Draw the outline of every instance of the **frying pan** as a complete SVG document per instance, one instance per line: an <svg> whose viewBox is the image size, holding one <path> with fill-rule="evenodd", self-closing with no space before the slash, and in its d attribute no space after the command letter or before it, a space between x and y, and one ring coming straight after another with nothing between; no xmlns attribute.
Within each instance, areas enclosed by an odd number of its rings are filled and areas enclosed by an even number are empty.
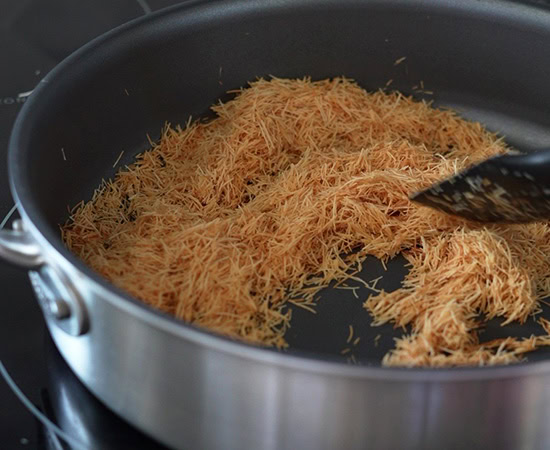
<svg viewBox="0 0 550 450"><path fill-rule="evenodd" d="M65 248L60 238L59 225L67 219L67 207L90 197L96 185L116 172L113 164L124 150L119 167L130 162L135 154L149 148L147 136L158 137L165 122L183 123L190 117L209 117L208 106L231 97L226 92L261 76L325 78L342 75L352 78L369 91L384 87L390 78L394 89L458 109L464 117L479 120L525 151L550 147L550 9L541 4L482 0L445 1L411 0L192 0L117 28L80 49L46 75L25 104L14 126L9 149L9 169L12 192L23 220L0 236L0 255L27 268L53 340L76 375L104 403L135 426L173 448L316 448L544 448L550 446L550 364L548 351L529 355L529 362L506 367L433 370L383 368L379 360L402 332L388 327L371 328L369 316L349 291L327 289L320 297L317 315L296 309L287 338L291 350L280 352L235 342L181 322L151 309L104 280ZM396 289L405 273L401 258L394 259L386 273L375 259L367 259L362 275L369 280L383 274L380 287ZM532 320L502 329L497 322L490 323L482 336L487 339L509 334L524 335L542 332ZM353 350L359 364L348 364L342 353L351 324L361 341ZM434 95L413 88L421 84ZM363 300L369 293L358 291Z"/></svg>

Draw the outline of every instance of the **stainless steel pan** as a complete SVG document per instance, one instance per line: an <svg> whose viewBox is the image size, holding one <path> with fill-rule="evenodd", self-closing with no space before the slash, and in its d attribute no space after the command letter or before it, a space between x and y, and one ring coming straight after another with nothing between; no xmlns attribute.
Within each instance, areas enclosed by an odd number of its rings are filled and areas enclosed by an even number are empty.
<svg viewBox="0 0 550 450"><path fill-rule="evenodd" d="M195 0L133 22L104 35L70 56L43 80L26 103L14 127L9 150L10 185L22 219L13 230L0 234L0 255L28 269L51 334L62 355L83 383L112 410L160 441L174 448L292 449L371 448L547 448L550 444L550 364L547 353L534 354L529 363L499 368L442 370L413 370L380 368L380 356L392 345L391 329L373 330L359 302L341 298L344 291L324 293L317 317L296 311L288 338L293 350L283 353L233 342L175 320L149 308L103 280L64 247L57 225L67 219L67 206L88 198L101 179L114 174L113 163L123 149L127 163L134 154L147 148L147 134L157 137L164 122L182 123L190 116L205 116L209 105L228 96L224 93L259 76L301 77L308 74L316 79L339 75L351 76L367 89L381 88L391 78L396 89L457 108L467 117L481 120L524 149L549 147L550 137L550 10L542 4L498 1L358 0ZM347 364L337 356L351 320L366 337L357 366ZM404 272L397 259L385 280L396 287ZM371 260L364 269L372 273L380 268ZM373 345L373 335L383 333L380 347ZM412 88L421 82L433 96ZM534 332L532 323L517 332ZM498 323L486 333L500 333Z"/></svg>

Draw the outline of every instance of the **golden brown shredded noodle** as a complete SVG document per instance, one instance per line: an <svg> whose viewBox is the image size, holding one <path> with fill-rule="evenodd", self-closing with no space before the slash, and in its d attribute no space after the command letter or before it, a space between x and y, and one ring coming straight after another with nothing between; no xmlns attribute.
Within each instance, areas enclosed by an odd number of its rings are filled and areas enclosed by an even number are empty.
<svg viewBox="0 0 550 450"><path fill-rule="evenodd" d="M450 111L439 110L396 93L368 93L348 79L322 81L273 79L254 82L231 101L212 107L218 118L208 122L189 122L185 129L167 127L159 143L139 156L135 164L118 172L114 181L104 182L90 202L78 204L62 234L68 246L101 275L143 301L177 317L234 338L279 348L287 346L284 337L291 316L286 301L311 309L318 291L332 281L342 282L368 253L386 261L401 252L412 266L402 288L393 292L378 291L364 302L377 324L392 323L398 327L411 326L412 333L400 339L383 360L386 365L427 366L480 365L516 362L539 345L548 345L548 336L480 342L476 333L481 316L523 322L539 308L539 300L550 294L550 235L547 223L510 226L482 226L414 205L407 196L477 161L508 150L502 142L477 123L466 122ZM540 322L548 334L550 322Z"/></svg>

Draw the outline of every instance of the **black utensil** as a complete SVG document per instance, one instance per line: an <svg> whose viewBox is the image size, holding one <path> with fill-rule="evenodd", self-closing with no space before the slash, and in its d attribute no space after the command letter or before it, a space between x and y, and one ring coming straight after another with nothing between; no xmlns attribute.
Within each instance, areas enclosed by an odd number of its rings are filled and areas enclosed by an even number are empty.
<svg viewBox="0 0 550 450"><path fill-rule="evenodd" d="M410 199L416 202L445 212L472 220L483 222L525 223L535 221L550 220L550 149L526 154L512 153L493 157L471 167L424 190L411 195Z"/></svg>

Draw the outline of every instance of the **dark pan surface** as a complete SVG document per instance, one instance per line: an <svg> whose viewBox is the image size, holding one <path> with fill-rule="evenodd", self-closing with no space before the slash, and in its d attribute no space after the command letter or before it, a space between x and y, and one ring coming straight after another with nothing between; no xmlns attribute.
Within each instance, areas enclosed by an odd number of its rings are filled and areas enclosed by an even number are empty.
<svg viewBox="0 0 550 450"><path fill-rule="evenodd" d="M183 123L190 117L209 117L208 106L231 97L225 93L261 76L324 78L343 75L356 80L369 91L383 87L390 78L394 89L458 109L464 117L480 120L525 151L550 146L550 60L547 56L550 43L550 10L507 2L477 1L439 1L280 0L276 2L260 0L223 1L215 0L201 4L191 1L159 15L152 21L138 21L90 44L46 77L28 101L15 127L10 146L11 184L30 219L42 229L45 237L61 251L67 254L60 241L58 225L67 219L67 208L90 196L102 179L114 175L113 163L124 150L119 166L130 162L135 154L148 148L147 135L157 139L164 122ZM389 327L371 328L369 314L361 307L369 292L361 288L358 299L348 290L328 290L321 295L316 315L296 308L287 338L294 351L304 351L322 357L347 359L352 353L361 363L376 365L401 331ZM405 273L401 259L394 260L386 274L376 261L367 261L362 274L366 282L383 274L379 285L389 290L398 288ZM493 321L482 336L484 340L508 334L525 335L542 332L533 320L521 327L514 325L502 329ZM342 356L351 323L361 342ZM538 352L531 360L547 357L545 352ZM395 65L396 59L407 57L401 64ZM422 80L424 88L425 93L417 88ZM373 342L380 333L378 345Z"/></svg>
<svg viewBox="0 0 550 450"><path fill-rule="evenodd" d="M362 306L364 301L372 292L358 282L349 280L348 285L361 287L356 292L359 298L355 297L350 290L328 289L321 292L315 314L293 306L291 329L285 334L291 351L305 352L323 356L327 358L336 358L348 363L371 364L378 364L385 354L394 347L394 338L407 334L410 330L395 329L390 325L371 327L371 316ZM387 292L398 288L407 271L404 265L404 258L398 257L388 263L388 271L384 270L380 262L373 258L368 258L360 275L366 282L383 275L376 288L384 288ZM500 319L491 320L479 332L480 342L509 336L528 337L534 334L546 334L533 317L523 324L514 323L502 328ZM550 357L550 349L544 347L528 355L528 361L538 361ZM543 317L550 318L550 307L543 304ZM350 324L353 328L353 338L348 342ZM360 337L360 341L354 346L353 342L356 337Z"/></svg>

